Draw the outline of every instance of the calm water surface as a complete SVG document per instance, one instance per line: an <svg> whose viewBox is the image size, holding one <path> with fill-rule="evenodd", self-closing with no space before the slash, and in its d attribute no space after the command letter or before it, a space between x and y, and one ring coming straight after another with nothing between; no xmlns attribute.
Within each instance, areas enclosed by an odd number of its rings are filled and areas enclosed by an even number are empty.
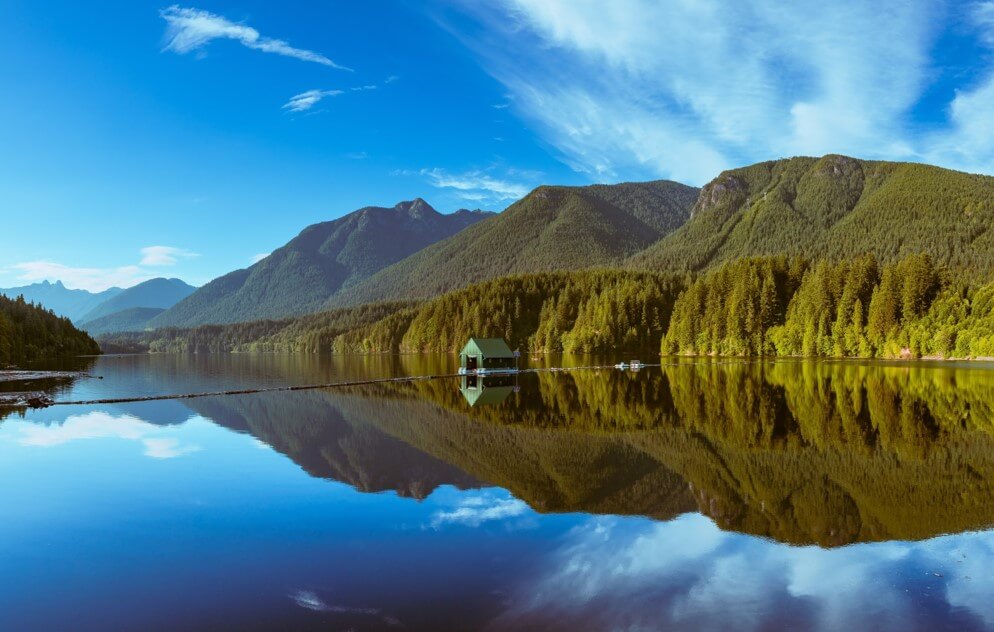
<svg viewBox="0 0 994 632"><path fill-rule="evenodd" d="M976 630L994 626L994 369L987 364L730 363L686 361L633 373L590 371L542 373L477 383L454 379L324 390L6 412L0 430L0 630L671 630L675 629ZM265 355L110 356L89 361L96 378L44 385L61 401L285 385L450 371L455 358L406 356L369 358ZM589 364L590 358L547 358L537 364Z"/></svg>

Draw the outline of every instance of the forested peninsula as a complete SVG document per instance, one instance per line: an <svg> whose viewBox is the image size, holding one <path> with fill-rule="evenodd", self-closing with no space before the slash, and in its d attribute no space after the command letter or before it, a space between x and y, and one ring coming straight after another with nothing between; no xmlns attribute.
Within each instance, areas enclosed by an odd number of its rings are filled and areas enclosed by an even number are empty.
<svg viewBox="0 0 994 632"><path fill-rule="evenodd" d="M76 328L68 318L60 317L38 305L25 301L23 297L9 298L0 294L0 368L43 358L57 358L101 353L100 347L88 334Z"/></svg>

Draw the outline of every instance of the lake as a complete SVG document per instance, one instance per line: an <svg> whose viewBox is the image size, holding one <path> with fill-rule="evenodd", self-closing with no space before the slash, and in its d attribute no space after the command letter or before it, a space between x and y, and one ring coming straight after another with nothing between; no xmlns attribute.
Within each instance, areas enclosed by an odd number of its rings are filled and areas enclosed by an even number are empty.
<svg viewBox="0 0 994 632"><path fill-rule="evenodd" d="M61 406L6 415L0 425L0 629L7 630L760 630L980 630L994 627L994 366L980 363L743 362L730 360L670 360L642 371L582 370L481 379L452 378L332 389L87 406ZM61 401L278 386L452 371L455 357L252 355L109 356L83 362L98 378L43 385ZM620 360L546 357L533 366L576 366Z"/></svg>

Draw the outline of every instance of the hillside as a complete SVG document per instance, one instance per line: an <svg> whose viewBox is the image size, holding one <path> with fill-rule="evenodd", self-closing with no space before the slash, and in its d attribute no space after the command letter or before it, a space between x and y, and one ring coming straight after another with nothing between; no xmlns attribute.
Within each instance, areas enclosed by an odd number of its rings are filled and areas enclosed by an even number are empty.
<svg viewBox="0 0 994 632"><path fill-rule="evenodd" d="M78 321L85 328L89 329L88 324L94 321L121 311L136 308L147 308L168 309L194 292L196 288L177 278L154 278L126 289L105 300L84 314Z"/></svg>
<svg viewBox="0 0 994 632"><path fill-rule="evenodd" d="M541 186L496 216L421 251L385 269L331 299L326 306L335 307L387 300L426 298L477 282L509 274L578 269L616 265L670 233L684 223L698 194L698 189L669 181L579 187Z"/></svg>
<svg viewBox="0 0 994 632"><path fill-rule="evenodd" d="M922 164L866 161L831 154L822 158L795 158L766 162L725 172L704 187L686 224L628 262L635 268L672 271L699 270L720 263L753 256L796 255L811 259L828 258L837 259L872 253L881 263L889 263L911 254L927 253L936 261L968 277L990 278L994 273L994 178L957 172Z"/></svg>
<svg viewBox="0 0 994 632"><path fill-rule="evenodd" d="M93 336L99 336L112 333L141 331L147 328L149 321L165 311L163 308L147 307L134 307L115 312L83 323L79 326Z"/></svg>
<svg viewBox="0 0 994 632"><path fill-rule="evenodd" d="M208 323L221 323L280 318L318 311L333 294L368 277L377 271L431 244L455 234L491 214L486 212L461 210L451 214L440 214L421 198L389 208L367 207L335 220L307 227L295 238L253 266L227 274L209 283L153 320L150 327L191 326Z"/></svg>
<svg viewBox="0 0 994 632"><path fill-rule="evenodd" d="M39 304L61 316L77 321L85 314L100 304L122 292L121 288L111 288L102 292L94 293L80 289L68 289L60 280L53 283L45 281L25 286L4 289L0 289L0 293L12 299L23 296L27 302Z"/></svg>
<svg viewBox="0 0 994 632"><path fill-rule="evenodd" d="M75 328L68 318L58 316L38 305L26 301L22 298L12 299L0 295L0 368L11 363L20 363L45 358L54 358L101 353L97 343L86 333Z"/></svg>

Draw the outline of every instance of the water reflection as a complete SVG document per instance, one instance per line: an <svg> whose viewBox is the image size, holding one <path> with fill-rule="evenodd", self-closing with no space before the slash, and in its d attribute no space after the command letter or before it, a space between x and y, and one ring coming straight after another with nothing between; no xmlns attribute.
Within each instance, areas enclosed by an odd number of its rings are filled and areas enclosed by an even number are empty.
<svg viewBox="0 0 994 632"><path fill-rule="evenodd" d="M36 411L0 423L0 506L9 508L0 524L1 609L14 629L110 628L150 629L150 615L162 629L282 627L287 629L542 630L662 629L983 629L994 625L988 569L994 555L994 521L994 374L980 365L681 362L633 373L608 370L489 376L472 395L466 377L339 389ZM239 379L272 385L396 371L440 373L448 358L385 358L366 360L267 358L163 358L96 363L106 380L77 388L121 390L111 376L164 391L205 390ZM65 608L44 608L42 596L54 584L63 588Z"/></svg>
<svg viewBox="0 0 994 632"><path fill-rule="evenodd" d="M723 528L797 544L843 545L855 542L922 538L990 526L994 518L994 439L991 413L994 385L986 369L973 368L839 363L686 363L632 374L615 371L578 371L489 377L471 390L467 377L296 394L191 400L190 408L222 425L250 433L290 457L312 475L333 478L368 491L388 489L421 498L443 483L463 488L488 484L503 487L539 511L642 515L664 520L688 511L701 511Z"/></svg>
<svg viewBox="0 0 994 632"><path fill-rule="evenodd" d="M475 375L463 375L460 379L460 391L467 402L470 406L499 404L519 388L517 384L518 375L479 376Z"/></svg>

